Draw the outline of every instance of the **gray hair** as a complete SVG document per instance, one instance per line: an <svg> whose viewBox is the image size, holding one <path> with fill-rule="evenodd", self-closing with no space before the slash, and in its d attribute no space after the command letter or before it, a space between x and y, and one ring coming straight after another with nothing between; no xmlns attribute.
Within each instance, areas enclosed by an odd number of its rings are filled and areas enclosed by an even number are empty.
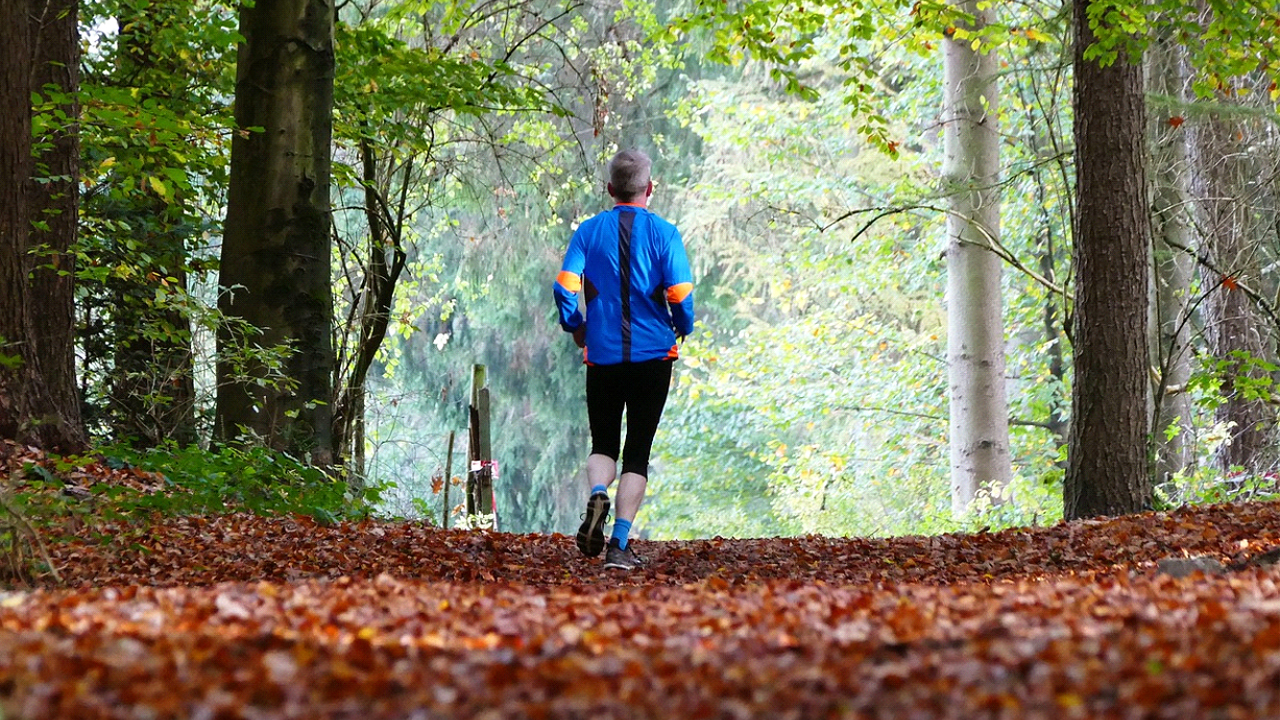
<svg viewBox="0 0 1280 720"><path fill-rule="evenodd" d="M609 177L615 199L621 202L628 202L644 196L650 181L652 164L650 158L642 151L635 149L619 151L609 163Z"/></svg>

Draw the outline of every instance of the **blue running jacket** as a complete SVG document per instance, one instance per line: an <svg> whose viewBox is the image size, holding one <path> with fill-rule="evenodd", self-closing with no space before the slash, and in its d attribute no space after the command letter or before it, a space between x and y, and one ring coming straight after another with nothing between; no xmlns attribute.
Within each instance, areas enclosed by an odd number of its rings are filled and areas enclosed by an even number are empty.
<svg viewBox="0 0 1280 720"><path fill-rule="evenodd" d="M583 222L574 232L553 289L561 327L569 333L587 322L584 362L593 365L607 365L678 357L676 339L691 333L694 322L692 277L683 243L676 227L640 205L618 204L611 211L603 212ZM579 309L578 292L584 292L586 318Z"/></svg>

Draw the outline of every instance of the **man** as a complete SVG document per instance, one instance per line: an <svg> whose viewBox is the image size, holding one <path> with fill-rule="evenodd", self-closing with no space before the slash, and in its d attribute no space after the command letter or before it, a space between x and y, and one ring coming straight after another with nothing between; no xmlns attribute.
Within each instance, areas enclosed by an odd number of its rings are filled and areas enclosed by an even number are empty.
<svg viewBox="0 0 1280 720"><path fill-rule="evenodd" d="M579 550L593 558L606 548L603 530L610 508L608 491L617 471L624 408L627 420L626 442L621 449L622 468L616 498L616 515L603 567L630 570L642 564L628 540L630 529L645 495L651 446L668 393L679 341L693 330L694 319L691 271L680 235L675 226L646 209L653 189L650 158L638 149L618 152L609 163L608 191L616 203L613 209L584 221L573 234L553 290L561 326L584 351L588 415L593 445L586 464L590 496L576 539ZM585 318L579 306L579 292L584 295Z"/></svg>

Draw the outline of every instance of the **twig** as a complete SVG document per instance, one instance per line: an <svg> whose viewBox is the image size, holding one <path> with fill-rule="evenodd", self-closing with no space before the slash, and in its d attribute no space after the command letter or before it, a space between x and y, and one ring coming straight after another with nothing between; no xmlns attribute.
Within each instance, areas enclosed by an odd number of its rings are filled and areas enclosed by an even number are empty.
<svg viewBox="0 0 1280 720"><path fill-rule="evenodd" d="M22 535L43 558L55 581L60 584L62 580L53 563L52 559L39 535L27 519L11 505L3 493L0 493L0 510L12 520L10 527L14 533L15 555L17 551L17 545ZM15 572L20 572L21 570L16 563L19 558L13 558Z"/></svg>

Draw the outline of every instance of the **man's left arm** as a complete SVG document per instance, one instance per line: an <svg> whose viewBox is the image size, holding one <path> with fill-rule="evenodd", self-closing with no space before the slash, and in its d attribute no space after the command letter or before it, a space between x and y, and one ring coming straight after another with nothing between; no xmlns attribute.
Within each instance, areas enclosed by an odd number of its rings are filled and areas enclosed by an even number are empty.
<svg viewBox="0 0 1280 720"><path fill-rule="evenodd" d="M693 280L687 255L679 231L674 231L670 237L664 270L667 302L670 308L675 331L678 337L688 336L692 331L694 324Z"/></svg>

